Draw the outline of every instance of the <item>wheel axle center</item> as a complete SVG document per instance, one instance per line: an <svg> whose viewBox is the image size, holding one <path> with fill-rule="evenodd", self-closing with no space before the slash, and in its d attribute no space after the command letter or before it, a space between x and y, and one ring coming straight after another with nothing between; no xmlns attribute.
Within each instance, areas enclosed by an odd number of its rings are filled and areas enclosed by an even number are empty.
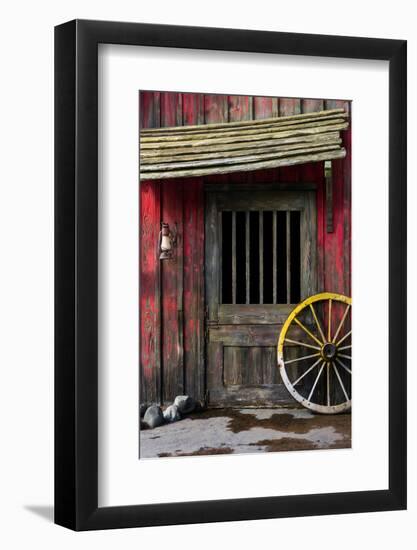
<svg viewBox="0 0 417 550"><path fill-rule="evenodd" d="M323 358L326 360L330 360L334 359L337 354L337 348L335 344L329 342L323 345L322 352Z"/></svg>

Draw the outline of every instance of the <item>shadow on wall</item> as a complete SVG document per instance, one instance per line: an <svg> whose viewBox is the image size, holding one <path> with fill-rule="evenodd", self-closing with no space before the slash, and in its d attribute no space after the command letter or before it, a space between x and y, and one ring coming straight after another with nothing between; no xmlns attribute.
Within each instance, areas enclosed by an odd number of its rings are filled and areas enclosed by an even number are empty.
<svg viewBox="0 0 417 550"><path fill-rule="evenodd" d="M51 505L26 505L25 504L24 509L44 519L51 523L53 523L54 519L54 507Z"/></svg>

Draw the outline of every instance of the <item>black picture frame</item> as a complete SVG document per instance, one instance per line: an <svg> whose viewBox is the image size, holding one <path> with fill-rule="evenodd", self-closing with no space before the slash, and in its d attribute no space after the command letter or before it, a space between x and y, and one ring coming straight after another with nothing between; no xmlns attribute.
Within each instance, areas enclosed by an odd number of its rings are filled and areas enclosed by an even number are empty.
<svg viewBox="0 0 417 550"><path fill-rule="evenodd" d="M74 20L55 27L55 432L55 523L76 530L86 530L302 516L393 510L406 509L406 108L406 40L396 40L210 28L206 28L79 20ZM98 507L98 352L97 348L98 304L97 279L98 271L98 45L105 43L214 50L378 60L389 61L389 476L389 488L385 490L237 499L112 507Z"/></svg>

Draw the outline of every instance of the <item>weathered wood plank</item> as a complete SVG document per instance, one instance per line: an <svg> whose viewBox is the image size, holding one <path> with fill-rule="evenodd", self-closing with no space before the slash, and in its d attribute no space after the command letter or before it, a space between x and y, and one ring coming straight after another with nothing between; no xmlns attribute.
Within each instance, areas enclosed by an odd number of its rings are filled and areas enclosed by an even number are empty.
<svg viewBox="0 0 417 550"><path fill-rule="evenodd" d="M213 322L217 322L218 318L218 306L221 301L220 290L220 286L219 282L221 279L219 267L219 258L221 258L220 247L219 218L215 193L210 192L206 194L205 236L205 282L206 304L208 315L207 320Z"/></svg>
<svg viewBox="0 0 417 550"><path fill-rule="evenodd" d="M224 124L228 121L228 95L214 95L206 94L204 97L204 104L205 120L216 120L215 123L207 123L203 125L188 126L184 129L182 126L176 127L162 128L156 132L147 129L143 134L150 135L157 132L160 135L178 132L189 132L207 130L215 130L224 128ZM323 117L335 115L344 116L344 109L330 109L322 113L317 112L310 116L301 113L301 104L299 98L279 98L279 119L285 122L293 121L298 119L305 120L312 117L323 116ZM231 122L226 126L231 127L241 127L270 124L276 122L277 117L275 116L268 119L263 118L244 121L239 121ZM294 113L288 115L286 113Z"/></svg>
<svg viewBox="0 0 417 550"><path fill-rule="evenodd" d="M160 92L146 91L141 91L139 94L140 116L140 125L141 131L151 128L156 128L160 127Z"/></svg>
<svg viewBox="0 0 417 550"><path fill-rule="evenodd" d="M228 95L204 94L204 123L207 124L221 125L228 122ZM221 174L215 173L214 176L216 182L221 182L225 183L229 181L229 176L226 174ZM206 175L205 173L200 175Z"/></svg>
<svg viewBox="0 0 417 550"><path fill-rule="evenodd" d="M289 117L286 119L296 119L302 116L301 113L301 103L299 98L285 98L279 97L279 117Z"/></svg>
<svg viewBox="0 0 417 550"><path fill-rule="evenodd" d="M161 92L160 96L161 114L161 127L170 127L180 125L182 125L182 94L173 92ZM144 131L141 136L141 144L144 138L142 137L147 134Z"/></svg>
<svg viewBox="0 0 417 550"><path fill-rule="evenodd" d="M157 246L160 222L160 182L141 183L140 190L140 400L144 403L155 402L159 403L161 399L161 361L160 344L161 340L160 327L160 277L158 251Z"/></svg>
<svg viewBox="0 0 417 550"><path fill-rule="evenodd" d="M298 183L296 187L292 183L269 182L257 183L253 182L246 184L216 184L217 183L205 183L205 189L211 192L218 191L219 193L227 191L227 192L244 191L279 191L281 196L281 192L288 191L294 195L294 191L298 192L305 191L316 191L317 187L315 182L304 183L302 182Z"/></svg>
<svg viewBox="0 0 417 550"><path fill-rule="evenodd" d="M262 129L250 130L239 132L225 132L221 134L206 133L188 137L183 135L179 136L160 138L153 138L141 137L140 144L142 150L181 147L197 147L221 144L251 142L288 137L317 134L343 130L347 128L348 124L344 119L340 118L332 120L322 120L315 122L307 122L295 125L285 125Z"/></svg>
<svg viewBox="0 0 417 550"><path fill-rule="evenodd" d="M326 288L333 288L337 291L351 296L351 245L350 241L351 223L351 129L349 123L349 128L342 132L341 136L347 153L343 161L339 160L332 162L333 196L333 233L326 234L325 245L326 254L325 259ZM348 114L350 111L350 102L343 100L325 100L325 106L343 108Z"/></svg>
<svg viewBox="0 0 417 550"><path fill-rule="evenodd" d="M245 356L245 360L242 366L243 373L242 378L245 385L259 385L263 383L263 377L262 366L263 360L264 350L269 348L254 346L247 349Z"/></svg>
<svg viewBox="0 0 417 550"><path fill-rule="evenodd" d="M276 117L279 115L278 106L278 98L274 97L270 97L255 96L253 99L253 114L255 119L263 119Z"/></svg>
<svg viewBox="0 0 417 550"><path fill-rule="evenodd" d="M228 118L229 122L236 122L253 120L253 100L252 96L236 96L232 95L228 97ZM244 183L248 181L248 173L232 173L229 177L230 183Z"/></svg>
<svg viewBox="0 0 417 550"><path fill-rule="evenodd" d="M283 323L293 307L279 304L279 306L271 304L235 304L221 304L219 307L218 317L220 323L231 324L254 323L264 324L279 323Z"/></svg>
<svg viewBox="0 0 417 550"><path fill-rule="evenodd" d="M299 150L308 148L312 150L325 146L338 146L342 144L342 140L337 133L330 133L291 139L291 143L274 146L268 145L259 147L256 145L247 144L242 148L234 150L229 150L219 151L208 148L206 153L193 150L188 153L180 152L178 149L176 154L171 154L171 150L167 152L162 150L156 155L148 151L144 151L141 156L141 165L144 166L151 164L173 163L178 162L207 160L220 159L227 159L235 157L243 157L247 156L287 152L296 152ZM296 143L293 139L297 139Z"/></svg>
<svg viewBox="0 0 417 550"><path fill-rule="evenodd" d="M277 211L298 210L304 208L305 202L305 194L293 186L286 189L281 188L278 194L277 190L259 189L258 193L247 191L245 192L243 188L239 188L235 192L234 186L230 186L228 192L219 192L217 195L217 204L219 209L226 210L238 209L254 211L276 209Z"/></svg>
<svg viewBox="0 0 417 550"><path fill-rule="evenodd" d="M324 102L324 108L327 110L339 109L343 109L345 112L350 113L351 107L351 103L349 100L337 99L325 99Z"/></svg>
<svg viewBox="0 0 417 550"><path fill-rule="evenodd" d="M258 385L254 386L242 385L231 385L210 390L210 398L209 403L211 407L243 407L248 406L260 408L265 407L270 407L288 405L294 405L294 401L283 384L273 384L269 385Z"/></svg>
<svg viewBox="0 0 417 550"><path fill-rule="evenodd" d="M279 373L279 368L277 362L277 357L276 346L272 347L268 347L262 348L262 384L283 384L281 377Z"/></svg>
<svg viewBox="0 0 417 550"><path fill-rule="evenodd" d="M177 395L182 393L184 381L183 374L183 354L182 345L183 329L181 325L182 299L182 274L178 269L178 263L182 265L183 249L183 182L179 181L164 182L161 189L162 199L161 217L164 222L169 223L171 230L177 229L178 234L177 245L174 251L174 259L161 261L161 279L163 302L162 313L162 352L163 374L163 394L164 402L172 401Z"/></svg>
<svg viewBox="0 0 417 550"><path fill-rule="evenodd" d="M228 95L228 117L230 122L247 121L252 121L253 117L253 96L232 95Z"/></svg>
<svg viewBox="0 0 417 550"><path fill-rule="evenodd" d="M319 188L317 196L317 203L325 198L321 196L325 193L324 188L325 184L324 179L324 163L307 163L299 166L300 179L305 182L309 181L313 181L317 182ZM323 99L305 99L301 101L303 113L308 114L308 113L312 114L316 111L320 111L326 108ZM320 226L325 222L322 218L318 218L317 227L318 234L323 231L325 231L325 227ZM324 257L323 251L319 250L319 254L323 257L318 259L318 273L320 274L322 267L319 263L323 261ZM308 283L304 289L304 296L311 294L311 287ZM318 239L324 243L323 237L319 236ZM316 208L321 212L318 203ZM320 284L318 288L324 288Z"/></svg>
<svg viewBox="0 0 417 550"><path fill-rule="evenodd" d="M223 389L228 390L227 386L232 386L239 385L243 388L248 387L264 386L271 387L272 384L282 384L276 357L276 346L243 346L224 346L224 373L223 377L225 388Z"/></svg>
<svg viewBox="0 0 417 550"><path fill-rule="evenodd" d="M276 118L276 122L267 124L259 124L255 126L235 127L229 127L230 123L225 124L223 129L219 130L210 130L195 132L186 131L185 125L182 132L165 134L160 134L158 129L151 132L142 131L141 141L145 144L151 143L160 144L176 142L187 141L233 137L242 136L252 136L261 133L268 134L288 130L295 130L298 128L307 128L315 126L331 126L344 123L348 116L346 112L342 114L316 117L309 114L307 119L283 122L280 118Z"/></svg>
<svg viewBox="0 0 417 550"><path fill-rule="evenodd" d="M223 379L225 385L232 385L244 383L243 374L244 376L244 370L243 365L245 365L248 351L243 348L235 346L224 346L224 361L223 372L224 370Z"/></svg>
<svg viewBox="0 0 417 550"><path fill-rule="evenodd" d="M324 160L341 159L345 157L346 153L344 148L339 150L330 150L325 152L300 155L289 156L285 158L279 158L267 161L253 162L228 166L222 166L208 167L193 169L186 169L171 171L145 172L141 173L141 180L159 179L197 177L213 174L217 175L228 174L239 171L244 172L268 168L285 167L295 167L300 164L311 162L319 162ZM288 176L284 181L289 181Z"/></svg>
<svg viewBox="0 0 417 550"><path fill-rule="evenodd" d="M184 230L184 356L185 378L185 392L200 400L204 398L204 198L203 181L195 180L191 185L183 186L184 200L184 220L183 224Z"/></svg>
<svg viewBox="0 0 417 550"><path fill-rule="evenodd" d="M174 160L186 160L188 156L194 159L197 155L201 158L216 158L215 153L220 158L226 156L230 153L234 156L256 153L285 150L298 147L304 148L305 144L318 145L325 143L335 143L340 144L341 140L338 132L328 132L309 136L307 135L261 141L256 143L248 142L233 144L226 144L207 147L197 147L187 150L183 148L157 149L141 150L141 160L150 162L154 162L155 159L163 162L166 158Z"/></svg>
<svg viewBox="0 0 417 550"><path fill-rule="evenodd" d="M254 119L258 120L261 119L277 117L279 114L278 98L260 97L254 97ZM279 181L278 173L278 169L266 169L250 173L250 180L256 183L275 182Z"/></svg>
<svg viewBox="0 0 417 550"><path fill-rule="evenodd" d="M182 107L183 111L182 116L184 126L199 125L204 124L204 98L203 94L191 93L182 93Z"/></svg>
<svg viewBox="0 0 417 550"><path fill-rule="evenodd" d="M320 144L294 150L290 149L281 152L271 153L265 153L253 155L246 155L235 158L231 157L227 157L216 159L200 160L184 161L181 159L175 162L153 163L141 163L141 173L160 171L169 171L183 169L195 169L201 167L209 167L233 165L242 163L259 162L273 159L286 158L308 154L330 151L339 151L340 147L336 144Z"/></svg>
<svg viewBox="0 0 417 550"><path fill-rule="evenodd" d="M224 353L223 345L221 341L217 341L209 340L206 347L207 351L207 364L210 366L207 370L207 388L210 392L214 389L223 387L223 375Z"/></svg>
<svg viewBox="0 0 417 550"><path fill-rule="evenodd" d="M314 114L318 112L322 112L324 109L324 103L323 99L302 99L301 102L301 110L302 114L313 116L314 116Z"/></svg>
<svg viewBox="0 0 417 550"><path fill-rule="evenodd" d="M209 342L216 343L221 343L225 346L253 347L276 346L278 339L280 329L282 325L266 325L255 324L251 325L220 325L213 327L209 325Z"/></svg>
<svg viewBox="0 0 417 550"><path fill-rule="evenodd" d="M344 293L349 296L352 296L351 283L351 278L352 274L351 267L351 239L352 217L351 195L352 191L351 182L352 153L351 142L352 129L350 124L348 129L343 134L343 143L347 153L343 163L344 189L343 197L344 211L344 240L343 244L344 266Z"/></svg>
<svg viewBox="0 0 417 550"><path fill-rule="evenodd" d="M326 232L325 222L326 216L325 189L324 170L324 165L322 168L322 172L323 178L319 173L315 172L311 176L317 184L316 204L317 220L317 266L318 288L326 291L325 278L325 254Z"/></svg>
<svg viewBox="0 0 417 550"><path fill-rule="evenodd" d="M300 117L304 117L301 112L301 103L300 99L296 98L279 98L279 114L282 118L282 116ZM291 182L291 183L299 181L299 168L294 166L286 168L285 166L280 168L279 173L279 177L280 181L285 182Z"/></svg>
<svg viewBox="0 0 417 550"><path fill-rule="evenodd" d="M215 124L228 122L228 95L204 94L204 118L205 124ZM190 126L189 129L196 129Z"/></svg>

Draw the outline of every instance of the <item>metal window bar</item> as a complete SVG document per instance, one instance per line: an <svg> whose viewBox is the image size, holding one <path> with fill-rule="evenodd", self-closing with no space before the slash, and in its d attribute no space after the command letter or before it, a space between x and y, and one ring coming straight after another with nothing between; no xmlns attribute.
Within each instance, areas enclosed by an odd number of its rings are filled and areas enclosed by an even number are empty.
<svg viewBox="0 0 417 550"><path fill-rule="evenodd" d="M263 243L264 239L263 228L263 211L259 211L259 303L262 304L264 303L264 248Z"/></svg>
<svg viewBox="0 0 417 550"><path fill-rule="evenodd" d="M232 303L236 305L236 211L232 211Z"/></svg>
<svg viewBox="0 0 417 550"><path fill-rule="evenodd" d="M290 220L291 212L287 210L286 215L286 268L287 274L286 278L287 294L287 304L291 304L291 241Z"/></svg>
<svg viewBox="0 0 417 550"><path fill-rule="evenodd" d="M251 257L254 253L252 249L251 234L251 210L242 211L244 218L244 260L242 264L238 262L237 253L237 217L238 211L230 211L231 232L223 235L222 218L221 214L219 218L220 245L220 270L222 274L222 250L225 238L228 242L231 250L231 274L227 287L231 290L231 303L236 305L239 297L240 303L251 304L251 281L256 284L251 275ZM285 239L284 250L280 249L281 238L279 232L278 209L271 212L272 218L272 262L268 269L272 269L272 296L268 295L267 302L275 305L279 303L292 304L292 275L291 270L297 267L291 265L292 248L295 241L291 231L292 211L283 211L285 221L283 229L285 233ZM252 303L265 304L265 256L264 241L265 237L269 238L270 232L265 236L266 228L263 211L258 209L258 232L257 241L259 257L258 265L259 279L259 299ZM279 283L280 261L282 261L286 281L284 288L284 299L281 301ZM223 287L225 283L224 273L220 278L220 296L223 296ZM244 283L246 288L241 287Z"/></svg>
<svg viewBox="0 0 417 550"><path fill-rule="evenodd" d="M277 304L277 211L273 210L273 220L272 227L273 239L272 237L273 245L272 243L273 249L273 304Z"/></svg>
<svg viewBox="0 0 417 550"><path fill-rule="evenodd" d="M246 251L245 263L246 269L246 304L250 304L250 211L246 211L245 216L245 237L246 241L245 245Z"/></svg>

